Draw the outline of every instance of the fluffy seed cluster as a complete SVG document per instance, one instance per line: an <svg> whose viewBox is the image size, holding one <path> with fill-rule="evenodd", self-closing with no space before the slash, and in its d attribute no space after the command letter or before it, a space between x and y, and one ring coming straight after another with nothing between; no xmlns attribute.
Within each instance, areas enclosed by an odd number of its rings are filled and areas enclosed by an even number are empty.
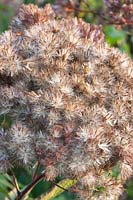
<svg viewBox="0 0 133 200"><path fill-rule="evenodd" d="M49 4L43 10L34 5L22 5L17 16L12 23L11 28L0 36L0 115L3 119L1 123L0 136L0 171L2 172L16 165L23 165L32 166L38 159L44 167L47 180L52 180L59 175L79 180L78 184L74 187L74 191L78 192L82 199L96 200L99 199L114 200L122 193L124 181L131 177L133 170L133 142L132 111L133 62L124 54L120 53L118 49L110 48L104 40L104 36L101 27L88 24L77 18L61 19L57 18ZM119 170L119 177L114 177L113 170L116 165ZM12 123L8 124L10 119L12 119Z"/></svg>

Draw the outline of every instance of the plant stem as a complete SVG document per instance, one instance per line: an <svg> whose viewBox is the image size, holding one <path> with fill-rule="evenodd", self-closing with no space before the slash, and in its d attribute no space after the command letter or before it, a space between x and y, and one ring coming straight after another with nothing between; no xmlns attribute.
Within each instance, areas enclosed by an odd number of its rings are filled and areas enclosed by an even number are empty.
<svg viewBox="0 0 133 200"><path fill-rule="evenodd" d="M13 180L15 188L16 188L17 194L21 193L20 192L19 186L16 178L13 172Z"/></svg>
<svg viewBox="0 0 133 200"><path fill-rule="evenodd" d="M54 182L55 186L50 192L46 194L41 197L41 200L49 200L57 196L63 192L63 191L67 191L68 193L68 188L69 188L76 184L77 182L77 180L65 179L61 181L60 180L59 184L58 184ZM32 190L40 181L44 179L45 175L45 173L42 174L33 180L23 191L19 191L19 193L18 193L16 198L14 199L16 200L20 200Z"/></svg>
<svg viewBox="0 0 133 200"><path fill-rule="evenodd" d="M40 166L40 161L38 161L36 169L34 174L33 175L32 180L34 180L37 176Z"/></svg>
<svg viewBox="0 0 133 200"><path fill-rule="evenodd" d="M34 188L37 184L38 183L43 179L44 179L45 175L44 173L42 174L33 180L23 191L19 193L15 199L16 200L20 200Z"/></svg>

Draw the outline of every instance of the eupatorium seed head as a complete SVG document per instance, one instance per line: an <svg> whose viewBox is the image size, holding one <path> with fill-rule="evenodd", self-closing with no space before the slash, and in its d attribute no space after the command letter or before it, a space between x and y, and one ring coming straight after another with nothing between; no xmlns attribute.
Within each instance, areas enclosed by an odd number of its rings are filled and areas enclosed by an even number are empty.
<svg viewBox="0 0 133 200"><path fill-rule="evenodd" d="M32 166L38 159L46 170L46 178L49 180L55 179L59 174L65 177L76 178L80 181L76 188L82 199L114 199L120 195L124 181L131 177L133 166L133 147L132 106L132 90L133 62L124 54L120 53L118 49L112 48L105 42L103 33L101 27L88 24L77 18L61 19L57 19L50 5L46 5L44 9L39 8L33 5L22 5L18 14L12 23L11 30L7 31L0 36L0 114L7 113L13 120L11 127L3 127L3 121L1 122L0 147L0 171L7 170L15 165L26 165ZM111 175L112 169L117 165L120 170L119 180ZM105 186L105 190L99 190ZM82 186L82 191L78 186Z"/></svg>

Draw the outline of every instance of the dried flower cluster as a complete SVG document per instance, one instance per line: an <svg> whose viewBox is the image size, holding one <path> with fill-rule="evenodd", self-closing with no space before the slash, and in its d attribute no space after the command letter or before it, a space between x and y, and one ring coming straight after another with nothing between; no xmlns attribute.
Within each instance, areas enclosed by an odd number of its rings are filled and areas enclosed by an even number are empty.
<svg viewBox="0 0 133 200"><path fill-rule="evenodd" d="M110 17L110 22L113 23L115 22L116 24L121 25L133 25L133 4L132 0L104 0L105 2L105 4L107 8L108 13Z"/></svg>
<svg viewBox="0 0 133 200"><path fill-rule="evenodd" d="M88 24L77 18L63 19L57 19L49 4L43 10L34 5L22 5L17 16L12 23L11 30L7 31L0 36L0 115L4 115L13 119L13 123L10 128L3 128L1 123L0 136L0 171L3 172L18 164L32 166L38 159L44 167L47 180L52 180L60 174L69 179L69 177L80 180L74 190L78 192L82 199L100 199L113 200L119 196L123 190L123 184L131 175L133 171L133 138L132 115L132 91L133 63L126 55L121 53L116 48L110 48L104 40L104 36L102 32L101 27ZM113 177L112 168L117 165L120 171L119 177Z"/></svg>
<svg viewBox="0 0 133 200"><path fill-rule="evenodd" d="M66 18L66 17L70 16L68 17L73 17L75 14L75 9L79 8L80 6L80 5L79 1L73 0L55 0L55 4L54 2L53 8L55 12L58 16L62 16Z"/></svg>
<svg viewBox="0 0 133 200"><path fill-rule="evenodd" d="M100 22L104 24L113 24L121 26L132 25L133 25L133 4L132 0L104 0L103 7L98 11L95 10L90 8L91 2L85 0L81 1L71 0L56 0L55 3L55 5L53 7L56 13L64 17L70 16L74 16L77 12L77 14L81 12L82 13L90 13L96 17L94 18L99 18ZM84 4L85 9L81 8L83 7Z"/></svg>

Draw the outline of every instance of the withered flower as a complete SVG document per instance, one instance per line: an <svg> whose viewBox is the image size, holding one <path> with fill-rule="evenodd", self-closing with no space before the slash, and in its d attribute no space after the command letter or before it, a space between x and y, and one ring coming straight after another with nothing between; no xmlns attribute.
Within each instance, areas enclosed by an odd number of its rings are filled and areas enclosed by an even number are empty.
<svg viewBox="0 0 133 200"><path fill-rule="evenodd" d="M11 29L0 36L0 115L4 114L10 116L13 120L13 124L8 129L1 126L0 135L0 168L1 172L9 169L17 165L23 165L32 166L36 161L40 161L46 171L46 179L52 180L59 175L69 178L79 179L79 181L75 189L83 199L106 199L113 200L119 196L123 190L123 183L133 174L133 144L132 109L133 63L127 55L123 54L116 48L110 48L104 39L104 35L100 26L95 26L88 24L77 18L61 19L57 19L49 4L43 9L33 5L22 5L18 14L12 23ZM112 171L116 164L120 171L119 177L114 177Z"/></svg>

